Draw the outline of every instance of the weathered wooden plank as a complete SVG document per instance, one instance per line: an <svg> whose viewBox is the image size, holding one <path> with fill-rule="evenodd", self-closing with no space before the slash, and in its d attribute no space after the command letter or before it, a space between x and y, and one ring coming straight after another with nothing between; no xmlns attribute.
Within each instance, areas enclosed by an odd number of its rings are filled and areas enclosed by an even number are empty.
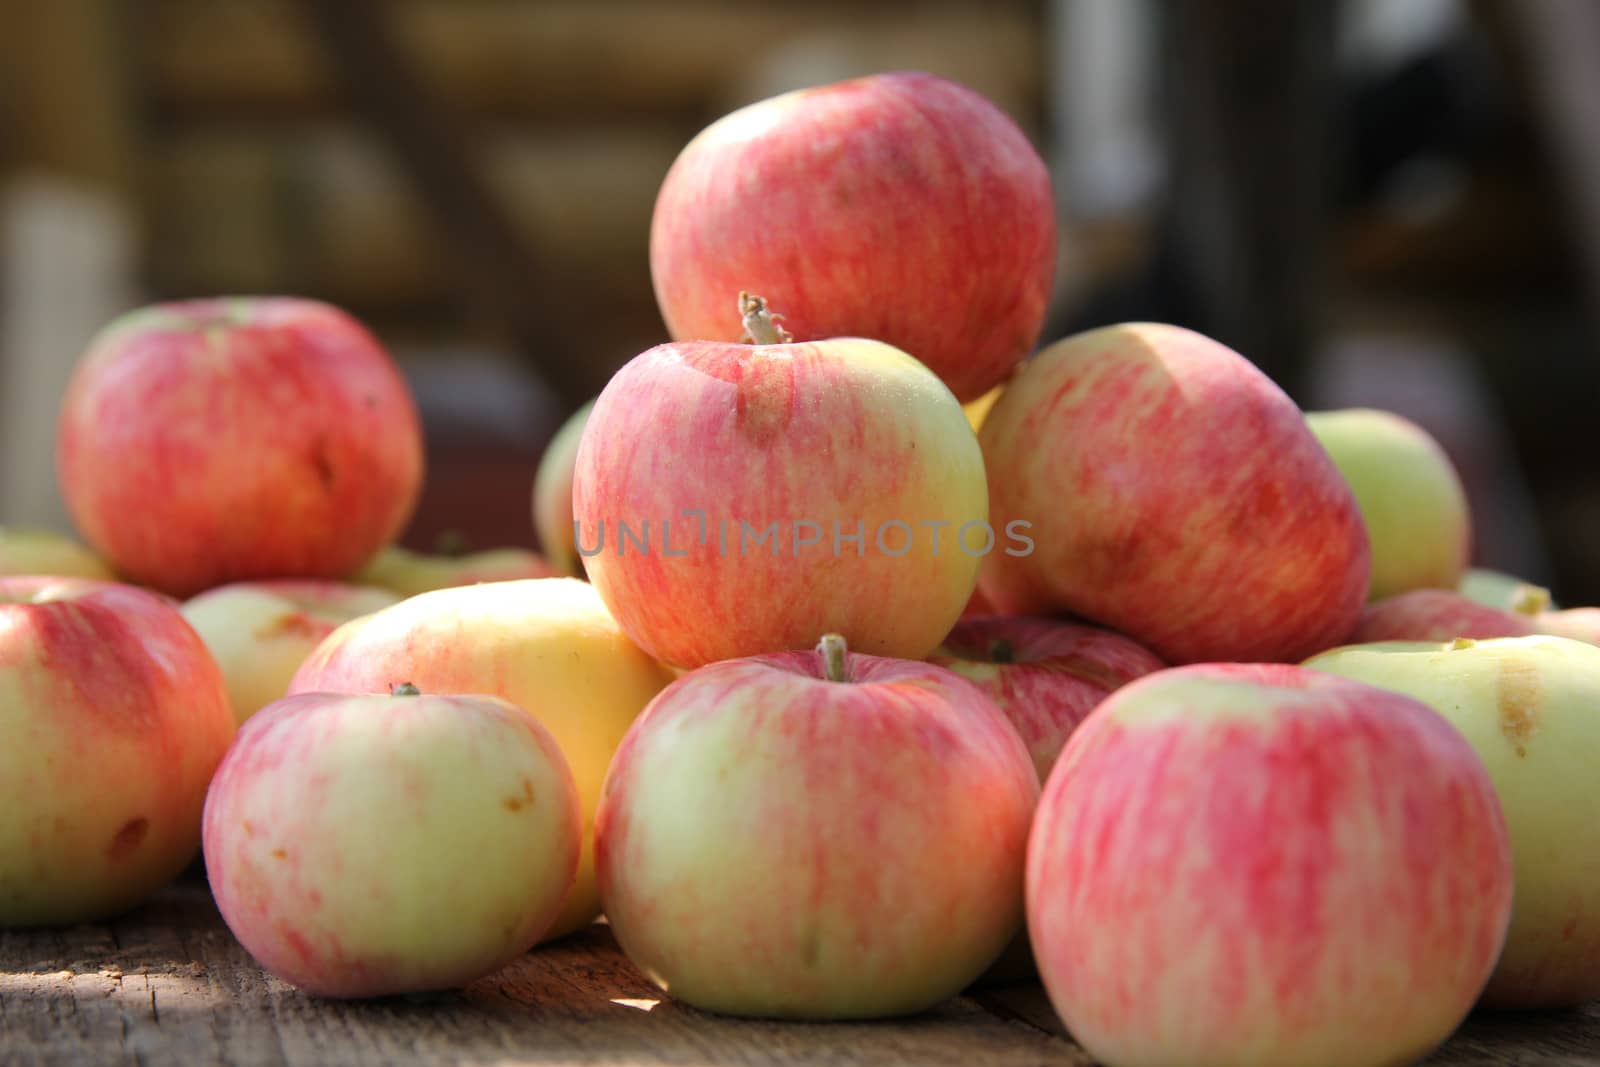
<svg viewBox="0 0 1600 1067"><path fill-rule="evenodd" d="M120 921L61 930L0 932L0 1061L10 1064L143 1064L185 1062L271 1067L306 1064L739 1064L1017 1064L1088 1065L1036 984L985 990L913 1019L874 1023L805 1024L739 1020L713 1016L663 998L619 952L604 925L526 955L500 973L457 993L364 1002L336 1002L308 997L258 969L224 927L203 884L182 882ZM1427 1063L1433 1067L1600 1067L1600 1004L1569 1012L1477 1015Z"/></svg>
<svg viewBox="0 0 1600 1067"><path fill-rule="evenodd" d="M1423 1062L1429 1067L1497 1067L1514 1064L1524 1067L1593 1067L1600 1064L1600 1001L1581 1009L1557 1012L1479 1013L1472 1015L1448 1043ZM980 993L976 999L989 1011L1006 1018L1022 1021L1064 1038L1068 1034L1040 985L1031 984Z"/></svg>
<svg viewBox="0 0 1600 1067"><path fill-rule="evenodd" d="M458 1064L812 1064L1088 1064L1069 1040L988 1011L972 998L956 998L923 1017L880 1023L804 1024L740 1020L712 1016L664 999L621 955L604 926L528 954L500 973L456 994L350 1003L314 999L261 972L223 927L203 885L182 883L123 920L64 931L11 931L0 934L0 1059L9 1064L214 1062L232 1065L445 1063Z"/></svg>

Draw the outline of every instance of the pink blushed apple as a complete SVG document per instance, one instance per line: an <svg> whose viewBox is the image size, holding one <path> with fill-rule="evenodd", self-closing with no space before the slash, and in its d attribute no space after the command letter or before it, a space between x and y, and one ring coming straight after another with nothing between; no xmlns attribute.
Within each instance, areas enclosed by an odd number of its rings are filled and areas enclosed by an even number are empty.
<svg viewBox="0 0 1600 1067"><path fill-rule="evenodd" d="M628 640L591 586L575 578L493 582L427 592L341 626L308 657L290 684L290 693L327 692L384 693L403 681L434 693L489 693L511 701L551 731L573 773L582 810L584 850L573 891L546 936L553 938L581 928L596 919L600 910L593 872L590 829L606 769L627 728L655 695L672 680L672 674Z"/></svg>
<svg viewBox="0 0 1600 1067"><path fill-rule="evenodd" d="M1019 733L1029 751L1041 781L1045 781L1069 735L1106 696L1127 683L1167 666L1158 657L1132 640L1101 628L1074 622L1041 618L986 616L961 620L929 661L963 675L990 696Z"/></svg>
<svg viewBox="0 0 1600 1067"><path fill-rule="evenodd" d="M1038 966L1051 1000L1073 1035L1096 1060L1116 1067L1207 1063L1254 1067L1370 1067L1415 1062L1457 1028L1486 984L1505 939L1512 902L1512 862L1505 821L1485 766L1459 731L1427 706L1408 697L1294 666L1226 664L1169 669L1133 682L1108 698L1073 735L1044 788L1030 839L1027 876L1027 920Z"/></svg>
<svg viewBox="0 0 1600 1067"><path fill-rule="evenodd" d="M608 774L596 826L597 866L606 916L621 947L644 972L673 997L700 1008L737 1015L820 1019L883 1017L919 1012L960 991L993 961L1020 927L1023 848L1038 786L1027 752L996 707L971 683L934 665L847 653L835 634L819 650L720 662L686 674L661 694L631 728Z"/></svg>
<svg viewBox="0 0 1600 1067"><path fill-rule="evenodd" d="M285 696L295 672L311 652L341 624L399 602L399 596L386 590L331 581L282 579L235 583L210 590L186 602L180 610L197 631L223 671L235 717L240 724L264 706Z"/></svg>
<svg viewBox="0 0 1600 1067"><path fill-rule="evenodd" d="M786 343L759 298L745 297L740 306L757 344L681 342L657 346L634 358L615 375L597 400L580 442L572 499L588 579L631 639L655 657L680 667L811 646L819 633L837 631L861 653L920 658L932 652L960 615L974 589L981 551L1006 543L988 525L983 456L959 403L927 368L900 350L866 338Z"/></svg>
<svg viewBox="0 0 1600 1067"><path fill-rule="evenodd" d="M161 304L129 313L102 329L79 361L63 401L58 424L57 470L64 496L80 533L127 579L183 598L231 581L283 577L344 578L398 534L414 508L423 471L419 417L408 388L386 351L366 329L344 312L316 301L278 297L218 299Z"/></svg>
<svg viewBox="0 0 1600 1067"><path fill-rule="evenodd" d="M1352 628L1368 593L1370 543L1351 490L1291 399L1246 359L1214 340L1172 325L1132 323L1092 330L1052 344L1021 367L983 422L980 437L989 472L990 522L997 530L1025 521L1035 549L1029 553L993 552L985 557L979 585L997 611L1007 614L1071 614L1128 635L1168 662L1297 660L1340 641Z"/></svg>
<svg viewBox="0 0 1600 1067"><path fill-rule="evenodd" d="M265 968L308 992L333 997L365 997L460 987L492 972L530 948L554 920L574 881L581 844L579 806L572 775L550 733L522 710L494 696L431 696L402 685L391 695L304 694L275 702L245 724L216 774L205 803L204 839L207 874L219 908L232 933Z"/></svg>
<svg viewBox="0 0 1600 1067"><path fill-rule="evenodd" d="M1374 601L1363 610L1356 626L1339 644L1355 644L1389 641L1448 641L1458 637L1481 638L1522 636L1539 632L1532 617L1523 613L1486 606L1451 590L1419 589Z"/></svg>
<svg viewBox="0 0 1600 1067"><path fill-rule="evenodd" d="M0 926L70 924L108 917L135 904L178 874L193 858L199 845L201 809L208 782L236 730L222 676L200 639L166 598L128 586L84 579L0 578Z"/></svg>
<svg viewBox="0 0 1600 1067"><path fill-rule="evenodd" d="M1057 226L1049 172L1028 139L1005 114L973 90L927 73L887 73L792 92L739 109L705 129L684 148L661 186L651 223L650 260L656 295L671 336L677 341L738 341L741 328L725 314L734 293L749 289L770 298L792 334L803 342L844 335L873 338L911 353L941 378L963 402L975 399L997 384L1033 349L1044 320L1055 270Z"/></svg>

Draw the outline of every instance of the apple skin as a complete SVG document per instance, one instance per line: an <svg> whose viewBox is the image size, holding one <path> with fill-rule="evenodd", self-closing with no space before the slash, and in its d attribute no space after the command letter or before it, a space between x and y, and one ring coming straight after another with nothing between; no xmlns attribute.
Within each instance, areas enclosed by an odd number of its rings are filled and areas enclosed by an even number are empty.
<svg viewBox="0 0 1600 1067"><path fill-rule="evenodd" d="M1522 605L1537 604L1537 610L1555 607L1547 589L1512 575L1486 568L1467 568L1457 585L1457 593L1484 605L1510 611L1519 611Z"/></svg>
<svg viewBox="0 0 1600 1067"><path fill-rule="evenodd" d="M975 399L1000 382L1034 347L1044 321L1056 267L1056 218L1050 175L1038 153L1012 121L984 97L954 82L923 73L886 73L786 93L734 111L700 132L675 160L657 196L650 235L650 264L657 300L673 340L738 341L740 325L726 314L737 293L754 290L771 300L787 329L800 341L846 336L873 338L911 353L938 375L963 402Z"/></svg>
<svg viewBox="0 0 1600 1067"><path fill-rule="evenodd" d="M73 924L112 916L136 904L180 873L196 854L206 785L236 732L223 679L200 639L166 598L131 586L85 579L0 578L0 788L0 927Z"/></svg>
<svg viewBox="0 0 1600 1067"><path fill-rule="evenodd" d="M1439 642L1458 638L1486 638L1524 636L1538 632L1534 618L1522 613L1490 607L1449 590L1423 589L1400 594L1371 603L1363 610L1357 625L1339 644L1359 644L1390 641Z"/></svg>
<svg viewBox="0 0 1600 1067"><path fill-rule="evenodd" d="M0 526L0 576L36 576L77 577L114 582L115 576L109 567L85 547L69 538L52 531Z"/></svg>
<svg viewBox="0 0 1600 1067"><path fill-rule="evenodd" d="M1445 646L1399 642L1343 648L1311 659L1307 666L1406 694L1432 706L1459 729L1484 761L1503 806L1515 860L1515 904L1504 953L1482 999L1486 1007L1549 1008L1576 1005L1600 997L1600 791L1595 790L1595 768L1600 765L1600 647L1551 635L1480 640L1463 639Z"/></svg>
<svg viewBox="0 0 1600 1067"><path fill-rule="evenodd" d="M578 446L594 404L592 399L568 418L553 436L541 457L534 479L532 502L532 516L541 549L559 573L577 577L584 577L583 559L577 553L573 530L572 493Z"/></svg>
<svg viewBox="0 0 1600 1067"><path fill-rule="evenodd" d="M1045 781L1070 734L1109 693L1132 681L1168 666L1151 652L1120 634L1076 622L1039 618L989 616L961 620L929 661L971 680L995 702L1024 740L1041 781Z"/></svg>
<svg viewBox="0 0 1600 1067"><path fill-rule="evenodd" d="M1459 732L1422 702L1290 665L1207 664L1171 669L1144 677L1113 693L1073 735L1044 788L1030 839L1027 875L1028 928L1046 991L1070 1031L1096 1061L1116 1067L1187 1064L1288 1067L1366 1067L1415 1062L1456 1029L1484 986L1504 941L1511 906L1512 870L1506 827L1486 769Z"/></svg>
<svg viewBox="0 0 1600 1067"><path fill-rule="evenodd" d="M1452 461L1436 440L1414 422L1393 413L1372 409L1347 409L1306 413L1307 424L1334 461L1352 489L1368 531L1372 554L1369 601L1420 588L1455 589L1470 558L1472 539L1471 515L1466 493Z"/></svg>
<svg viewBox="0 0 1600 1067"><path fill-rule="evenodd" d="M204 850L208 878L223 917L238 940L268 971L315 995L350 998L457 988L493 972L530 948L555 919L574 881L581 845L579 805L571 773L550 733L519 708L490 696L303 694L272 703L243 727L217 772L204 806Z"/></svg>
<svg viewBox="0 0 1600 1067"><path fill-rule="evenodd" d="M1015 615L1068 613L1125 634L1168 662L1297 660L1333 645L1353 627L1367 593L1371 552L1354 495L1290 398L1245 358L1196 332L1166 324L1127 323L1082 333L1050 345L1021 367L986 418L979 435L989 472L991 526L1030 522L1031 554L992 553L983 560L979 586L998 613Z"/></svg>
<svg viewBox="0 0 1600 1067"><path fill-rule="evenodd" d="M1600 608L1590 607L1582 607L1540 612L1533 616L1534 623L1540 633L1565 637L1600 646Z"/></svg>
<svg viewBox="0 0 1600 1067"><path fill-rule="evenodd" d="M331 581L281 579L234 583L210 590L186 601L181 610L223 671L236 721L241 724L266 705L284 697L296 670L317 646L342 623L397 603L401 597L386 590Z"/></svg>
<svg viewBox="0 0 1600 1067"><path fill-rule="evenodd" d="M396 684L409 682L428 693L488 693L512 701L551 731L574 775L583 814L584 849L574 889L546 937L555 938L588 925L600 913L598 891L594 883L591 828L607 766L631 722L675 676L628 640L591 586L577 579L561 578L487 583L428 592L341 626L308 657L289 686L291 694L321 691L386 693Z"/></svg>
<svg viewBox="0 0 1600 1067"><path fill-rule="evenodd" d="M398 546L389 546L382 550L352 576L352 582L388 590L404 598L441 589L491 582L556 577L560 576L558 569L540 554L526 548L504 547L459 554L423 554Z"/></svg>
<svg viewBox="0 0 1600 1067"><path fill-rule="evenodd" d="M960 406L934 375L903 351L863 338L755 345L686 341L653 347L622 367L600 394L580 442L574 485L574 508L587 575L625 631L645 650L662 661L691 669L718 660L810 647L822 632L838 632L861 653L919 659L932 652L961 614L975 586L981 544L975 529L965 550L954 544L959 527L988 518L983 457ZM619 520L636 530L648 522L653 537L648 553L620 540ZM672 556L661 542L662 521L670 522ZM862 547L832 538L864 532ZM753 538L774 524L777 529L764 547ZM700 519L684 513L703 510L705 539L698 538Z"/></svg>
<svg viewBox="0 0 1600 1067"><path fill-rule="evenodd" d="M97 335L73 371L58 419L57 470L64 497L80 533L126 579L183 598L232 581L280 577L345 578L399 532L412 513L422 476L422 435L412 395L386 351L359 322L330 305L291 297L243 297L158 304L119 317Z"/></svg>
<svg viewBox="0 0 1600 1067"><path fill-rule="evenodd" d="M829 681L818 652L794 652L716 663L683 676L657 698L629 731L608 775L596 825L597 864L606 916L622 948L650 979L677 999L706 1010L741 1016L822 1019L890 1017L921 1011L961 991L995 959L1021 926L1023 848L1039 784L1016 732L976 686L934 665L850 654L844 682Z"/></svg>

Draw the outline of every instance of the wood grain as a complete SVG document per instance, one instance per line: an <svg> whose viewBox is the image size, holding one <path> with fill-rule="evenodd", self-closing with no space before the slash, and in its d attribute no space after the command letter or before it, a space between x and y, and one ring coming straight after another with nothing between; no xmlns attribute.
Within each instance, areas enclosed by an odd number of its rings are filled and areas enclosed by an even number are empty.
<svg viewBox="0 0 1600 1067"><path fill-rule="evenodd" d="M505 1067L515 1064L781 1064L1054 1065L1076 1067L1092 1063L1068 1038L1038 985L1011 986L953 999L925 1016L878 1023L802 1024L739 1020L707 1015L664 997L622 956L604 925L527 954L506 969L457 993L362 1002L313 999L261 971L226 930L204 885L185 881L119 921L68 930L0 931L0 1061L9 1065L214 1063L230 1065L465 1064ZM1434 1067L1600 1065L1600 1005L1577 1012L1476 1017L1428 1063Z"/></svg>

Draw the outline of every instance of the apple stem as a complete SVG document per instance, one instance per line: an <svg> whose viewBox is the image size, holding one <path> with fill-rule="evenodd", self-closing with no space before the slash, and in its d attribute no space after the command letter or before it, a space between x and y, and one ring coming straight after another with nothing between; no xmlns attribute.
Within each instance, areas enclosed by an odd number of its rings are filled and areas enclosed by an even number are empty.
<svg viewBox="0 0 1600 1067"><path fill-rule="evenodd" d="M823 636L817 646L817 652L822 656L827 680L834 682L848 682L847 644L844 637L837 633L830 633Z"/></svg>
<svg viewBox="0 0 1600 1067"><path fill-rule="evenodd" d="M1514 592L1511 609L1514 613L1531 616L1540 614L1550 607L1551 597L1548 589L1528 583L1518 584Z"/></svg>
<svg viewBox="0 0 1600 1067"><path fill-rule="evenodd" d="M993 640L989 646L989 657L992 662L1003 664L1013 663L1015 659L1014 647L1010 639L1002 637Z"/></svg>
<svg viewBox="0 0 1600 1067"><path fill-rule="evenodd" d="M770 312L765 298L741 290L738 300L738 308L745 330L745 336L754 344L765 345L789 343L793 336L775 321L782 316Z"/></svg>
<svg viewBox="0 0 1600 1067"><path fill-rule="evenodd" d="M394 685L391 690L391 696L400 697L419 696L421 693L420 689L414 684L410 682L405 682Z"/></svg>

